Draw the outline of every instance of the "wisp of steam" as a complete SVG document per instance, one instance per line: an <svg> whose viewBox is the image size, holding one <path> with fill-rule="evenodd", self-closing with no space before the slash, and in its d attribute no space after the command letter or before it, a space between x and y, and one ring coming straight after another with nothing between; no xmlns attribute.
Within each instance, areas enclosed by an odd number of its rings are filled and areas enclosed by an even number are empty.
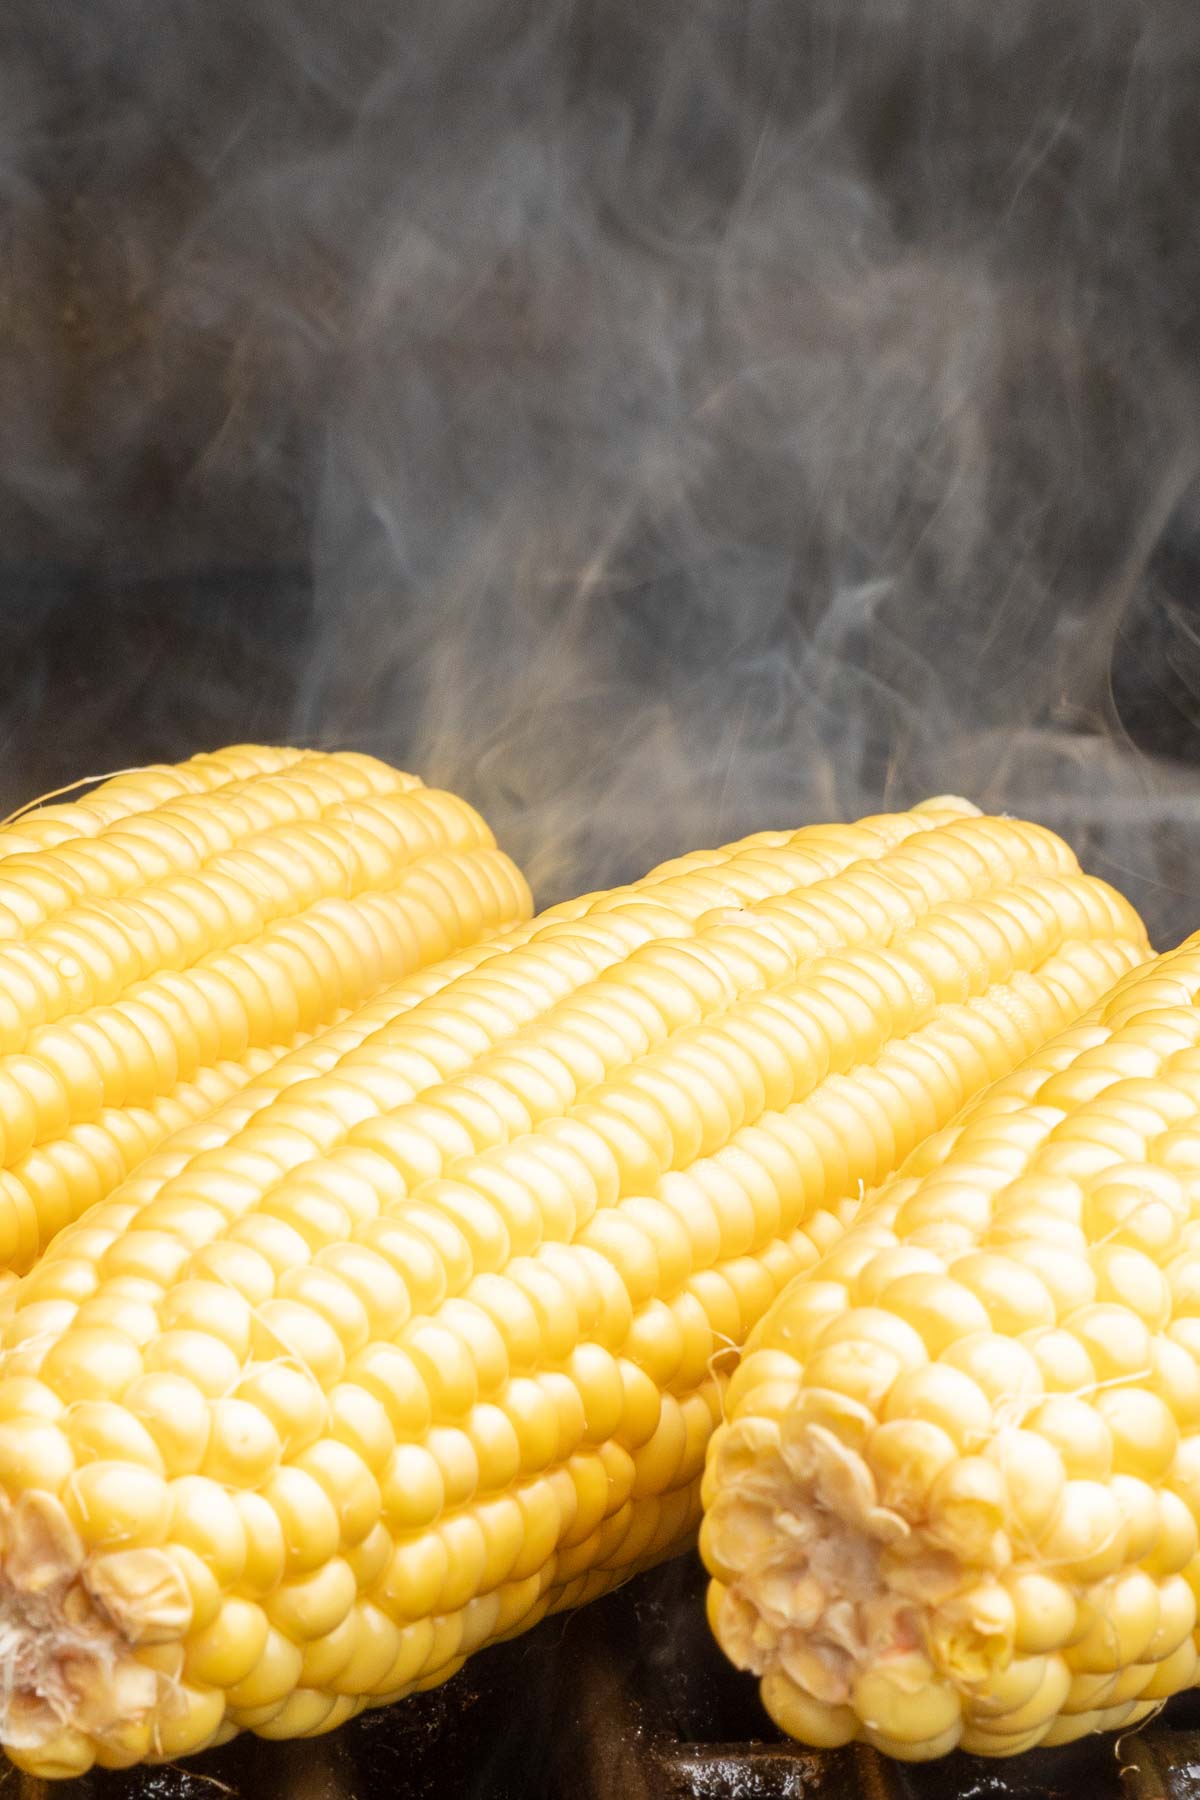
<svg viewBox="0 0 1200 1800"><path fill-rule="evenodd" d="M750 0L354 0L188 0L148 13L142 0L8 0L0 74L0 199L6 220L0 351L0 515L6 546L0 608L0 811L70 775L249 735L363 747L468 792L548 899L611 882L691 845L953 791L1054 824L1143 907L1160 943L1200 924L1198 644L1200 16L1191 0Z"/></svg>

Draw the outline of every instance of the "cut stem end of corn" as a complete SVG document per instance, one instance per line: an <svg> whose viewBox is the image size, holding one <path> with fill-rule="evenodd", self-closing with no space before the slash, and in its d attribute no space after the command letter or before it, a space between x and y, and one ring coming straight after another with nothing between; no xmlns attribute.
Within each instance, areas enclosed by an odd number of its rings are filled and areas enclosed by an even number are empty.
<svg viewBox="0 0 1200 1800"><path fill-rule="evenodd" d="M52 1496L31 1489L0 1508L3 1557L0 1567L0 1653L5 1679L0 1711L0 1734L11 1758L19 1764L63 1776L82 1772L100 1755L120 1764L153 1748L153 1717L169 1718L187 1706L187 1695L160 1656L158 1668L138 1659L137 1650L180 1643L192 1620L192 1598L174 1563L164 1551L150 1546L88 1556L63 1504Z"/></svg>

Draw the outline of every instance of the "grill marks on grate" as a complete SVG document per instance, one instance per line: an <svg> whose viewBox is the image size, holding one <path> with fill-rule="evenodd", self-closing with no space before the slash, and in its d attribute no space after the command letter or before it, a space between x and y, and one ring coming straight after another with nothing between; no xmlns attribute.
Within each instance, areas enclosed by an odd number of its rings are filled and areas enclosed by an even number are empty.
<svg viewBox="0 0 1200 1800"><path fill-rule="evenodd" d="M529 913L526 885L471 808L369 758L248 747L117 778L73 805L40 808L0 832L0 1263L25 1267L53 1231L111 1188L170 1131L204 1114L296 1045L399 975Z"/></svg>

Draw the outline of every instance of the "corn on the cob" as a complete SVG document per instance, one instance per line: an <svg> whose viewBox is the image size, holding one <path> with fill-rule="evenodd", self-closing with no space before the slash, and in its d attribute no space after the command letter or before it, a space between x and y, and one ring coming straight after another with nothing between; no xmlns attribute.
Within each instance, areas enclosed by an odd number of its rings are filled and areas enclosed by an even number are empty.
<svg viewBox="0 0 1200 1800"><path fill-rule="evenodd" d="M282 1066L172 1143L57 1241L16 1293L0 1379L0 1471L8 1545L0 1574L0 1739L22 1766L46 1776L187 1753L245 1728L276 1737L310 1734L453 1673L470 1651L605 1590L687 1541L698 1517L698 1480L725 1379L720 1364L797 1270L812 1265L853 1215L860 1191L1147 954L1141 922L1049 833L946 801L854 826L767 834L666 865L635 887L577 901L423 976Z"/></svg>
<svg viewBox="0 0 1200 1800"><path fill-rule="evenodd" d="M204 1114L310 1035L394 980L500 927L528 918L532 906L525 882L470 806L366 756L239 746L174 767L154 767L111 780L72 804L41 807L0 828L0 1270L25 1270L53 1233L107 1193L169 1132Z"/></svg>
<svg viewBox="0 0 1200 1800"><path fill-rule="evenodd" d="M701 1544L711 1573L710 1620L729 1656L759 1674L764 1703L785 1731L818 1746L863 1738L895 1756L925 1760L955 1747L1000 1756L1138 1722L1198 1678L1196 1615L1200 1584L1200 937L1121 981L1106 1000L919 1149L903 1171L868 1199L859 1220L811 1277L787 1288L761 1323L729 1388L727 1421L710 1446Z"/></svg>

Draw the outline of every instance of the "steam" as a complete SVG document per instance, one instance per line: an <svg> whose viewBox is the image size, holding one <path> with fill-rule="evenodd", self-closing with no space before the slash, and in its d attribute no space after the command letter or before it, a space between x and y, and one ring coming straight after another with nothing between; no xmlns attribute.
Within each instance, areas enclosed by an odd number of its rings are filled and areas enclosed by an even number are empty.
<svg viewBox="0 0 1200 1800"><path fill-rule="evenodd" d="M52 760L28 750L44 714L6 694L0 724L46 786L109 747L114 764L247 734L359 745L472 795L547 899L629 876L672 852L757 829L900 804L946 789L1046 819L1142 905L1160 942L1200 924L1195 842L1200 783L1140 748L1195 753L1194 661L1170 668L1176 730L1164 734L1144 700L1167 623L1184 642L1200 444L1200 242L1192 215L1199 140L1200 18L1187 0L980 4L973 0L593 0L473 0L398 6L391 0L189 0L148 20L140 0L100 0L27 27L24 113L7 113L1 180L23 245L50 245L80 328L6 363L5 502L35 554L39 538L101 586L116 681L88 689Z"/></svg>

